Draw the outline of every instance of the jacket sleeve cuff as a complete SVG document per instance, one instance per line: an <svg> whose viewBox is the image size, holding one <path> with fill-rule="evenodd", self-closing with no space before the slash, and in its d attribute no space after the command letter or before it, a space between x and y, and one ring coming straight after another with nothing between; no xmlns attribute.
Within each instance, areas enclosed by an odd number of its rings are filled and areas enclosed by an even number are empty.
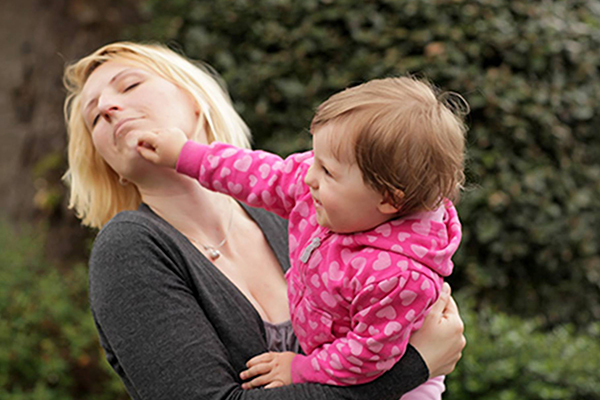
<svg viewBox="0 0 600 400"><path fill-rule="evenodd" d="M183 147L178 158L176 166L176 171L194 178L198 179L203 159L209 148L209 146L188 140Z"/></svg>
<svg viewBox="0 0 600 400"><path fill-rule="evenodd" d="M293 358L291 366L291 375L293 384L308 382L303 378L302 372L308 367L310 367L308 361L308 357L300 354L298 354Z"/></svg>

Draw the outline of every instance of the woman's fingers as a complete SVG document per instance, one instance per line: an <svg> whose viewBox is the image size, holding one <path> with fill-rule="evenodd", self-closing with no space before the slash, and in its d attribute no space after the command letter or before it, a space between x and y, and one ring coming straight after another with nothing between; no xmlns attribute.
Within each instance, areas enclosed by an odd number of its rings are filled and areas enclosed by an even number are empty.
<svg viewBox="0 0 600 400"><path fill-rule="evenodd" d="M466 344L466 340L463 334L464 330L464 325L460 317L457 306L451 295L450 285L444 284L439 299L433 304L431 309L424 321L422 327L411 335L410 342L419 352L427 365L429 369L431 377L447 374L453 371L458 361L462 355L462 351Z"/></svg>
<svg viewBox="0 0 600 400"><path fill-rule="evenodd" d="M443 285L440 295L438 299L432 306L428 315L439 315L444 313L448 307L448 303L451 298L451 290L449 284L445 282Z"/></svg>
<svg viewBox="0 0 600 400"><path fill-rule="evenodd" d="M443 318L445 318L445 315L448 311L448 304L452 298L451 299L450 292L451 294L450 286L446 283L444 283L439 297L435 303L434 303L425 317L421 330L425 331L429 329L435 329L436 326L441 323ZM458 314L456 307L454 311L450 310L451 315Z"/></svg>
<svg viewBox="0 0 600 400"><path fill-rule="evenodd" d="M448 362L444 367L442 373L446 375L453 372L458 362L462 357L462 352L466 344L466 339L464 335L464 324L460 316L457 304L451 296L444 310L442 316L444 323L449 331L454 333L454 340L449 343L454 343L454 357L449 357Z"/></svg>
<svg viewBox="0 0 600 400"><path fill-rule="evenodd" d="M464 331L464 324L460 316L459 312L458 307L454 299L451 296L450 299L445 310L444 311L443 316L448 319L452 318L458 329L462 332Z"/></svg>

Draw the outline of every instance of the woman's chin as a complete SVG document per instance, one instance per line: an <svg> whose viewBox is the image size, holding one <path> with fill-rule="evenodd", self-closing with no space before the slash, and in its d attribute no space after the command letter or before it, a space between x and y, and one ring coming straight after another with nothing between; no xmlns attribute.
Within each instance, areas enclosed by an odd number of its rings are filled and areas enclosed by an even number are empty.
<svg viewBox="0 0 600 400"><path fill-rule="evenodd" d="M135 150L137 152L138 143L139 141L139 137L141 133L141 131L132 131L128 133L122 138L121 139L124 143L126 148Z"/></svg>

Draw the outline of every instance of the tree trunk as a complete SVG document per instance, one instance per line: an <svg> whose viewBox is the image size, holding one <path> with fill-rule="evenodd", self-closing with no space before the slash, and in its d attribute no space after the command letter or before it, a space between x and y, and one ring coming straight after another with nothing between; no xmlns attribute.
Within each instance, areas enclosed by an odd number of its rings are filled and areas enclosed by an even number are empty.
<svg viewBox="0 0 600 400"><path fill-rule="evenodd" d="M50 258L56 260L82 259L85 254L85 239L89 234L66 208L66 191L60 179L66 168L66 132L63 120L62 108L65 94L61 81L64 65L89 53L103 44L120 39L124 26L140 21L138 10L141 0L1 0L0 5L0 42L3 48L0 66L0 169L0 216L14 223L49 221L47 253Z"/></svg>

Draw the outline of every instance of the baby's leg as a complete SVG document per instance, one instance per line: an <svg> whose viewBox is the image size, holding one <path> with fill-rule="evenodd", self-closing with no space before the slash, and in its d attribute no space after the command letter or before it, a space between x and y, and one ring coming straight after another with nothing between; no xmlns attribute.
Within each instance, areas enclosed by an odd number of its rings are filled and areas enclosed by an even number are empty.
<svg viewBox="0 0 600 400"><path fill-rule="evenodd" d="M416 388L402 396L400 400L441 400L442 394L445 390L444 380L445 376L438 376L430 379Z"/></svg>

